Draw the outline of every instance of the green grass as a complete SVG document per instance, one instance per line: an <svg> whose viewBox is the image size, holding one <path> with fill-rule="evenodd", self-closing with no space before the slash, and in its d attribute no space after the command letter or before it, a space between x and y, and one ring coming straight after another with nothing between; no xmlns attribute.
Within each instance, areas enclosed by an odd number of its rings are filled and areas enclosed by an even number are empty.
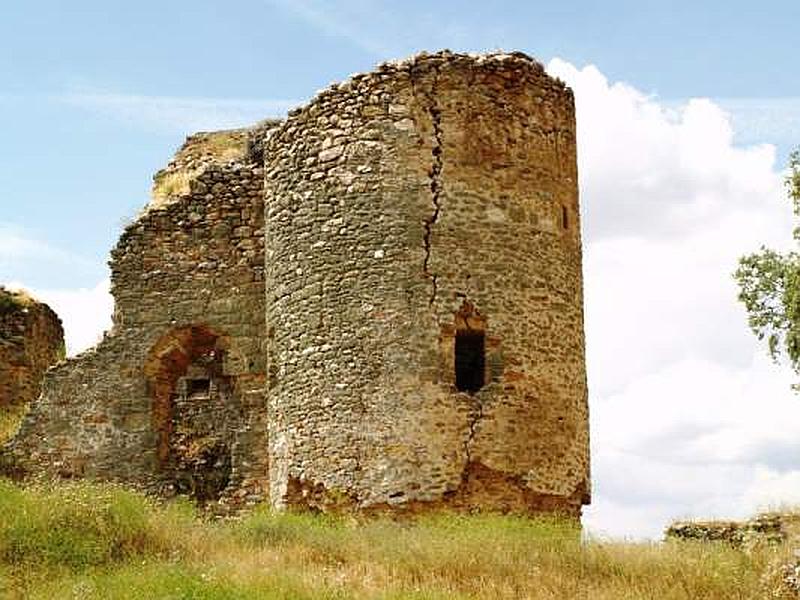
<svg viewBox="0 0 800 600"><path fill-rule="evenodd" d="M21 424L23 418L28 409L28 404L14 404L0 408L0 445L11 438L16 432Z"/></svg>
<svg viewBox="0 0 800 600"><path fill-rule="evenodd" d="M111 486L88 486L84 484L69 484L25 490L5 481L0 481L0 562L8 566L65 567L75 570L118 562L141 556L157 556L172 545L159 534L152 505L145 498Z"/></svg>
<svg viewBox="0 0 800 600"><path fill-rule="evenodd" d="M200 519L188 503L161 504L114 486L83 483L22 487L0 479L0 598L163 599L281 599L287 600L528 598L535 599L732 599L781 598L779 567L791 554L790 547L763 548L747 553L719 543L637 544L582 539L574 525L552 519L435 514L408 521L271 513L263 509L239 520L211 521Z"/></svg>
<svg viewBox="0 0 800 600"><path fill-rule="evenodd" d="M60 597L103 600L136 598L147 599L171 599L183 598L216 600L263 599L299 600L323 598L333 599L347 597L336 591L317 590L313 592L305 590L290 579L281 575L265 574L246 582L238 581L210 569L204 569L178 564L144 562L140 564L127 564L115 569L96 570L85 573L69 575L28 588L26 598L46 600Z"/></svg>

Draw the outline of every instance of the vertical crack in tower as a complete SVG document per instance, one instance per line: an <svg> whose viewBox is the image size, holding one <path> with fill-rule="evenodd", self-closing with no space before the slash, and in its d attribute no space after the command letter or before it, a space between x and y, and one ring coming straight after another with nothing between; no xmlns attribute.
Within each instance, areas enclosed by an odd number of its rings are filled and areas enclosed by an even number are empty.
<svg viewBox="0 0 800 600"><path fill-rule="evenodd" d="M462 473L462 482L466 483L469 477L469 467L472 461L471 452L471 446L475 438L478 425L484 416L482 402L476 398L473 404L473 410L470 414L468 423L469 431L467 438L464 443L464 454L465 456L464 469Z"/></svg>
<svg viewBox="0 0 800 600"><path fill-rule="evenodd" d="M428 173L433 211L424 221L424 231L423 240L425 253L423 263L423 273L426 278L430 279L432 288L428 306L433 306L437 293L437 274L430 271L430 263L432 251L432 230L439 217L441 209L440 200L441 192L443 187L441 177L444 164L443 155L443 132L441 124L441 111L438 106L436 97L438 84L439 72L438 67L434 69L433 80L430 91L426 90L423 93L427 111L430 116L433 133L433 142L431 152L432 161ZM416 97L416 89L412 70L411 81Z"/></svg>

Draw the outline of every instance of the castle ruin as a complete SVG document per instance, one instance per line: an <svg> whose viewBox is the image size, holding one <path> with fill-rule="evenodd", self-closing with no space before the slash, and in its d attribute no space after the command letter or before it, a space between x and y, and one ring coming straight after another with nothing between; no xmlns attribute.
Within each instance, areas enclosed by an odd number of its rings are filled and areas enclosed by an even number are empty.
<svg viewBox="0 0 800 600"><path fill-rule="evenodd" d="M522 512L558 511L577 517L590 496L588 427L574 101L570 90L521 53L475 56L444 52L381 65L376 71L333 85L284 119L243 130L192 135L167 168L155 175L154 200L124 232L111 255L114 328L98 346L51 369L17 436L3 450L19 473L115 480L162 494L185 493L202 502L232 509L268 500L275 507L333 510L422 510L441 507Z"/></svg>
<svg viewBox="0 0 800 600"><path fill-rule="evenodd" d="M21 417L39 393L43 376L48 367L64 357L65 352L62 323L58 317L48 305L39 302L25 292L9 290L0 285L0 445L13 434Z"/></svg>

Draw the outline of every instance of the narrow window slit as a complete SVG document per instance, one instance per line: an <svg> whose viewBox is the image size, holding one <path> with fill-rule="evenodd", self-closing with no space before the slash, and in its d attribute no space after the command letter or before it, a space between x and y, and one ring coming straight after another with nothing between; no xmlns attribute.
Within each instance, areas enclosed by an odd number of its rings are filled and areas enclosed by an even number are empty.
<svg viewBox="0 0 800 600"><path fill-rule="evenodd" d="M196 378L187 380L187 396L193 396L197 395L206 396L210 395L210 379L204 378Z"/></svg>
<svg viewBox="0 0 800 600"><path fill-rule="evenodd" d="M485 361L485 336L483 331L465 330L456 331L455 344L455 354L456 388L460 391L475 393L484 386Z"/></svg>
<svg viewBox="0 0 800 600"><path fill-rule="evenodd" d="M561 207L562 227L565 230L569 228L569 219L568 210L566 206L562 205Z"/></svg>

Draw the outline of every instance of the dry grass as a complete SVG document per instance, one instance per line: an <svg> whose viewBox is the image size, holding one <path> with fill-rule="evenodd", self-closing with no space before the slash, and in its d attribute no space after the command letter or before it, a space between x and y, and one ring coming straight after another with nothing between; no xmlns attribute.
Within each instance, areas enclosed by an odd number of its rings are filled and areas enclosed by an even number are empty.
<svg viewBox="0 0 800 600"><path fill-rule="evenodd" d="M13 290L0 286L0 314L19 310L31 306L37 302L27 291L20 289Z"/></svg>
<svg viewBox="0 0 800 600"><path fill-rule="evenodd" d="M152 189L152 204L155 206L168 202L170 198L181 196L189 193L191 180L197 176L197 172L189 170L170 171L157 178Z"/></svg>
<svg viewBox="0 0 800 600"><path fill-rule="evenodd" d="M204 164L213 163L223 164L231 161L241 159L246 153L246 136L239 130L224 131L196 134L189 138L176 157L180 164L183 160L191 159L192 165L188 163L183 164L178 168L167 169L157 174L152 190L152 206L158 207L167 203L172 199L190 193L190 182L202 172Z"/></svg>
<svg viewBox="0 0 800 600"><path fill-rule="evenodd" d="M203 136L201 145L204 155L211 156L218 162L225 162L242 158L246 152L246 138L240 130L212 132Z"/></svg>
<svg viewBox="0 0 800 600"><path fill-rule="evenodd" d="M20 405L11 405L3 407L0 411L0 446L12 437L18 429L24 416L28 409L28 404L22 404Z"/></svg>
<svg viewBox="0 0 800 600"><path fill-rule="evenodd" d="M62 598L103 599L126 598L271 599L434 599L501 598L622 600L631 599L754 599L783 597L771 594L779 578L775 566L788 555L788 548L763 548L748 554L723 545L695 543L640 544L581 541L578 530L566 522L491 516L432 515L409 523L258 512L239 521L208 522L197 519L187 504L156 506L141 497L112 487L75 484L61 487L22 489L0 480L0 598Z"/></svg>

